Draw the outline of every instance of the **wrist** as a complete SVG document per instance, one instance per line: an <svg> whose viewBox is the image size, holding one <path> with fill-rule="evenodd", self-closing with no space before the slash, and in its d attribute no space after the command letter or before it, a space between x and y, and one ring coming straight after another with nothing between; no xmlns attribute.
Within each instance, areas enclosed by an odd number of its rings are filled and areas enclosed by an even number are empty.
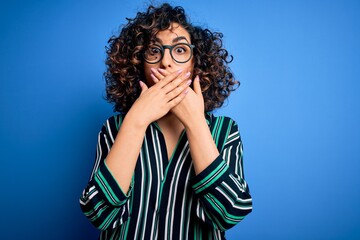
<svg viewBox="0 0 360 240"><path fill-rule="evenodd" d="M195 131L201 128L208 128L208 127L205 116L203 115L200 116L191 118L190 118L184 123L183 123L187 131L191 131L189 132Z"/></svg>
<svg viewBox="0 0 360 240"><path fill-rule="evenodd" d="M125 116L124 121L130 122L135 128L142 129L146 129L150 123L151 122L146 121L146 119L141 117L140 113L131 109L130 109Z"/></svg>

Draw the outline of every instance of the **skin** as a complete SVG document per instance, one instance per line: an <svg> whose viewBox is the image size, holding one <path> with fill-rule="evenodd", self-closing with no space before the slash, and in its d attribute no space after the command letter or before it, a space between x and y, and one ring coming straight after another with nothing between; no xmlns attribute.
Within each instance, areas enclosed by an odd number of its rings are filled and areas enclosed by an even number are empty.
<svg viewBox="0 0 360 240"><path fill-rule="evenodd" d="M116 180L124 193L128 192L136 163L147 127L156 120L160 127L166 142L168 156L171 156L181 133L185 130L187 135L190 147L190 151L194 166L195 172L197 175L213 162L219 154L205 119L204 112L204 102L198 76L193 80L193 89L190 88L193 68L193 59L185 63L178 63L173 60L168 49L166 49L163 58L159 63L155 64L144 63L145 82L139 82L142 90L140 95L126 115L112 147L105 161L105 163ZM173 45L179 42L184 42L191 43L190 35L185 29L177 24L172 24L171 28L159 32L156 36L160 44L165 45Z"/></svg>

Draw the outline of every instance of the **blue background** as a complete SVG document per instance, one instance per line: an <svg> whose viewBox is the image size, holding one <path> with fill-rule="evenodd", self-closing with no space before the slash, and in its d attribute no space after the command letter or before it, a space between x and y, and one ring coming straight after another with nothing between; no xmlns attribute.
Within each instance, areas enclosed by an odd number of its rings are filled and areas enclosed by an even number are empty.
<svg viewBox="0 0 360 240"><path fill-rule="evenodd" d="M254 211L242 222L227 233L228 239L359 239L360 167L359 147L360 139L360 65L360 1L291 1L285 0L263 1L208 0L204 1L170 1L184 6L194 23L223 32L225 45L234 58L231 68L242 85L229 99L228 103L215 113L232 116L239 124L244 144L244 158L245 174L253 195ZM97 134L104 120L112 114L112 106L103 100L104 92L105 48L108 38L118 31L118 27L126 22L124 17L134 17L138 10L145 10L147 1L28 1L1 1L0 10L0 81L1 119L0 138L1 224L0 239L97 239L97 232L80 212L78 198L88 179L93 164Z"/></svg>

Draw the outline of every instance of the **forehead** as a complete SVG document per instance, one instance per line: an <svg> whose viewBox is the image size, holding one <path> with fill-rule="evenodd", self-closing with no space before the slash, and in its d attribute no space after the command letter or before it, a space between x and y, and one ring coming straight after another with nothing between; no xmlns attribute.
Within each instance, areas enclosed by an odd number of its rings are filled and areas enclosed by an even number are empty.
<svg viewBox="0 0 360 240"><path fill-rule="evenodd" d="M185 37L185 38L190 44L191 38L190 40L190 35L187 30L178 24L174 23L168 29L161 31L160 31L156 34L156 38L162 42L163 43L171 43L173 39L175 39L181 37Z"/></svg>

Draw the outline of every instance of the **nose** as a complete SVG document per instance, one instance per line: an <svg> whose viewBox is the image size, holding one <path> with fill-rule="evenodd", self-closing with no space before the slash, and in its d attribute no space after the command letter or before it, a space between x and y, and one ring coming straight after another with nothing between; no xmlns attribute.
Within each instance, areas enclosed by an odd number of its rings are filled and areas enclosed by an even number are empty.
<svg viewBox="0 0 360 240"><path fill-rule="evenodd" d="M171 56L170 49L164 49L164 54L162 59L161 62L162 67L166 69L167 68L171 68L173 63L173 60Z"/></svg>

